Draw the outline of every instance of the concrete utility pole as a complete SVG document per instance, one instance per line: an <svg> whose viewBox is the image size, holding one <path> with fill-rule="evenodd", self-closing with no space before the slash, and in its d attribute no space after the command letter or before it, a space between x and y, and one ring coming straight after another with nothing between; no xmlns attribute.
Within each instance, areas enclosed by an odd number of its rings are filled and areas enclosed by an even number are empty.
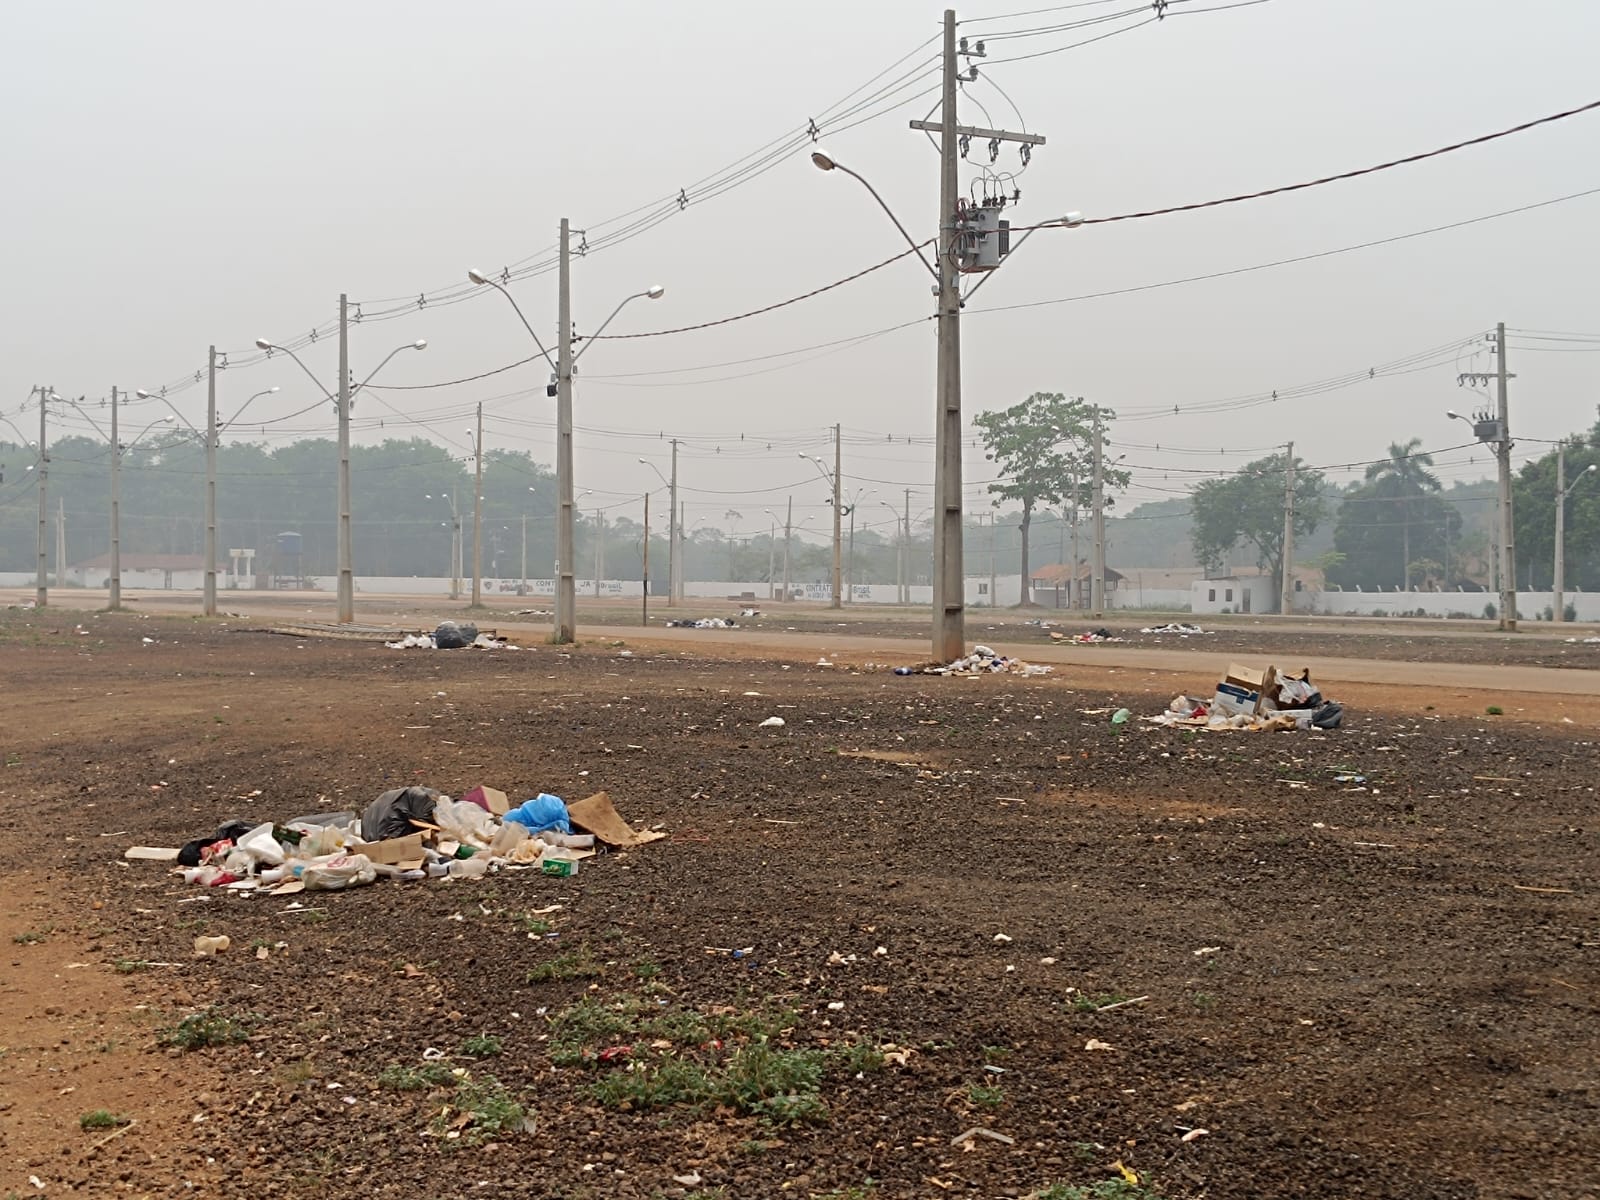
<svg viewBox="0 0 1600 1200"><path fill-rule="evenodd" d="M833 491L833 553L830 607L837 609L842 605L842 557L841 524L843 515L841 510L842 498L841 493L842 471L841 426L837 422L834 427L835 457L832 479Z"/></svg>
<svg viewBox="0 0 1600 1200"><path fill-rule="evenodd" d="M764 512L770 517L769 528L769 566L768 571L769 593L769 601L776 599L776 516L769 508Z"/></svg>
<svg viewBox="0 0 1600 1200"><path fill-rule="evenodd" d="M575 640L575 525L573 459L571 283L570 258L570 228L568 218L562 217L559 228L557 385L557 481L558 491L557 568L554 643L567 644Z"/></svg>
<svg viewBox="0 0 1600 1200"><path fill-rule="evenodd" d="M1558 445L1553 591L1553 620L1560 622L1565 620L1564 577L1565 505L1568 495L1591 473L1598 469L1592 463L1581 471L1569 487L1565 481L1565 456L1566 442Z"/></svg>
<svg viewBox="0 0 1600 1200"><path fill-rule="evenodd" d="M353 568L351 532L350 441L350 409L352 401L349 372L348 305L347 294L341 293L339 299L338 387L338 448L339 458L337 551L338 555L337 618L339 623L353 623Z"/></svg>
<svg viewBox="0 0 1600 1200"><path fill-rule="evenodd" d="M47 552L47 486L49 458L47 444L47 401L54 393L52 388L35 386L34 391L38 398L40 431L39 435L38 496L38 519L36 545L36 607L48 606Z"/></svg>
<svg viewBox="0 0 1600 1200"><path fill-rule="evenodd" d="M932 620L932 650L935 661L950 662L965 655L962 472L961 440L963 432L960 344L959 243L957 208L960 196L958 171L960 134L958 127L956 18L954 10L944 11L940 129L940 168L936 390L935 513Z"/></svg>
<svg viewBox="0 0 1600 1200"><path fill-rule="evenodd" d="M1072 563L1069 587L1069 609L1076 611L1082 610L1082 583L1080 575L1080 550L1079 527L1081 483L1075 467L1072 480L1073 489L1071 516L1072 552Z"/></svg>
<svg viewBox="0 0 1600 1200"><path fill-rule="evenodd" d="M680 501L678 513L676 558L678 566L679 578L679 598L683 599L685 566L686 512L686 501Z"/></svg>
<svg viewBox="0 0 1600 1200"><path fill-rule="evenodd" d="M904 522L899 563L899 572L901 580L901 590L900 603L909 605L909 593L910 583L908 574L911 536L910 503L911 489L907 487L904 491Z"/></svg>
<svg viewBox="0 0 1600 1200"><path fill-rule="evenodd" d="M1091 585L1091 596L1092 616L1102 616L1104 605L1105 567L1104 522L1103 466L1104 456L1102 415L1097 406L1094 413L1093 476L1093 570Z"/></svg>
<svg viewBox="0 0 1600 1200"><path fill-rule="evenodd" d="M214 345L208 348L208 372L207 417L205 429L205 468L206 472L204 510L205 524L203 590L203 615L215 617L217 610L216 582L216 457L218 434L216 408L216 349Z"/></svg>
<svg viewBox="0 0 1600 1200"><path fill-rule="evenodd" d="M58 497L58 509L56 521L56 558L55 581L57 587L64 586L64 573L67 564L65 526L64 498Z"/></svg>
<svg viewBox="0 0 1600 1200"><path fill-rule="evenodd" d="M1283 538L1280 607L1280 613L1291 614L1293 610L1293 583L1294 527L1296 494L1295 487L1294 443L1290 441L1286 447L1285 469L1284 530Z"/></svg>
<svg viewBox="0 0 1600 1200"><path fill-rule="evenodd" d="M997 513L991 509L990 515L989 562L989 605L991 609L998 606L997 599Z"/></svg>
<svg viewBox="0 0 1600 1200"><path fill-rule="evenodd" d="M481 606L481 550L483 479L483 420L482 403L478 402L476 412L477 422L474 446L475 486L473 561L473 577L471 607L476 608Z"/></svg>
<svg viewBox="0 0 1600 1200"><path fill-rule="evenodd" d="M678 488L678 453L679 439L674 438L670 440L671 452L671 463L669 487L669 534L668 549L669 553L668 606L675 606L681 598L682 579L681 572L682 566L680 553L681 525L679 513Z"/></svg>
<svg viewBox="0 0 1600 1200"><path fill-rule="evenodd" d="M1511 472L1511 458L1512 444L1509 426L1508 375L1505 322L1498 322L1496 332L1498 417L1500 425L1500 437L1497 447L1501 526L1502 530L1501 547L1502 562L1500 604L1500 629L1514 632L1517 628L1513 503Z"/></svg>
<svg viewBox="0 0 1600 1200"><path fill-rule="evenodd" d="M603 509L596 509L596 535L594 594L597 599L601 596L601 580L603 576L604 566L605 518Z"/></svg>
<svg viewBox="0 0 1600 1200"><path fill-rule="evenodd" d="M787 602L792 597L791 584L791 556L793 521L793 508L792 495L789 495L787 503L785 526L785 543L783 563L783 599Z"/></svg>
<svg viewBox="0 0 1600 1200"><path fill-rule="evenodd" d="M648 626L648 606L650 585L649 580L649 559L650 537L649 508L649 491L644 496L643 536L642 551L642 625Z"/></svg>
<svg viewBox="0 0 1600 1200"><path fill-rule="evenodd" d="M111 392L110 431L111 453L110 494L110 567L108 605L109 611L118 611L121 607L120 522L120 467L122 451L119 439L119 396L117 387L113 386Z"/></svg>
<svg viewBox="0 0 1600 1200"><path fill-rule="evenodd" d="M521 574L519 595L525 595L527 587L527 513L522 513L521 518Z"/></svg>

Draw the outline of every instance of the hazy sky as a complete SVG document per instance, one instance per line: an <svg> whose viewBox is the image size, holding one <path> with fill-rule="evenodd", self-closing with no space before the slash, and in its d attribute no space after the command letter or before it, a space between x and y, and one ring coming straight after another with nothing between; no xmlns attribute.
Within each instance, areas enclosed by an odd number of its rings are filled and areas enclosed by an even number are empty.
<svg viewBox="0 0 1600 1200"><path fill-rule="evenodd" d="M168 384L204 365L208 343L242 357L258 335L286 341L332 319L341 289L368 312L549 251L562 215L597 237L604 221L692 185L818 117L830 152L869 178L919 239L936 228L937 157L906 121L928 114L940 8L902 0L758 4L745 0L423 3L407 0L241 4L59 0L8 7L1 51L0 412L14 419L34 382L73 396ZM1345 247L1600 187L1600 112L1413 167L1224 209L1035 235L972 302L963 326L967 411L1010 405L1036 389L1080 394L1129 416L1340 377L1481 334L1492 327L1600 333L1595 196L1377 248L1185 286L999 312L983 310L1122 289ZM961 103L964 122L1027 127L1048 137L1022 178L1017 224L1079 210L1100 217L1312 178L1439 146L1599 98L1600 4L1585 0L1281 0L1207 13L1224 0L1189 0L1167 18L1095 43L1009 64L1143 19L997 41ZM827 426L845 424L845 472L878 519L913 486L913 515L929 506L934 360L931 322L838 349L718 366L845 339L930 314L928 276L910 258L850 285L766 316L690 334L594 344L578 379L577 487L631 515L655 477L637 458L668 459L659 435L687 437L680 466L690 515L752 531L793 492L798 514L824 511L824 488L798 450L827 454ZM660 281L665 299L634 302L611 329L629 333L714 320L811 290L895 254L904 243L864 190L842 173L822 174L797 147L764 173L574 267L577 328L591 331L623 296ZM1112 436L1138 467L1134 503L1182 491L1186 470L1225 470L1288 440L1314 465L1368 460L1413 434L1440 448L1470 439L1442 410L1472 406L1454 375L1492 363L1470 349L1423 360L1426 369L1239 412L1118 421ZM554 460L547 370L528 365L471 384L364 397L354 410L363 438L422 432L461 454L471 406L485 401L490 441ZM503 297L487 294L356 329L351 354L359 378L393 347L421 336L431 347L396 358L377 383L447 381L508 365L533 349ZM1594 423L1600 359L1576 344L1513 337L1513 429L1550 438ZM265 423L308 407L317 395L293 364L281 358L220 376L221 414L276 383L249 418ZM1002 1L959 11L971 38L1139 9L1133 0L1017 15ZM831 136L822 112L907 55L859 97L911 75L869 113L912 102ZM547 344L555 334L555 275L511 285ZM333 431L330 407L264 428L273 441ZM1442 454L1446 479L1485 474L1484 455ZM328 338L301 355L331 383L337 347ZM966 474L975 507L993 470L972 451ZM196 424L204 417L203 387L174 398Z"/></svg>

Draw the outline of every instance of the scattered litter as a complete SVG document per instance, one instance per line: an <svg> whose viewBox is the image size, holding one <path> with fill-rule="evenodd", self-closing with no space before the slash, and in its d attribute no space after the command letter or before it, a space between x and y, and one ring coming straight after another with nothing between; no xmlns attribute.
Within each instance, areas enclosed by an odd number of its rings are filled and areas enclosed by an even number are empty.
<svg viewBox="0 0 1600 1200"><path fill-rule="evenodd" d="M1218 946L1207 946L1192 951L1193 956L1198 957L1221 952L1224 947Z"/></svg>
<svg viewBox="0 0 1600 1200"><path fill-rule="evenodd" d="M1120 708L1111 716L1111 724L1115 726L1124 726L1132 714L1129 709L1125 708Z"/></svg>
<svg viewBox="0 0 1600 1200"><path fill-rule="evenodd" d="M197 936L194 940L194 948L196 955L202 957L213 956L229 949L231 942L229 937L224 935L216 936Z"/></svg>
<svg viewBox="0 0 1600 1200"><path fill-rule="evenodd" d="M671 619L665 622L665 626L669 628L723 629L739 628L738 623L732 619L716 617L706 617L704 618L687 618Z"/></svg>
<svg viewBox="0 0 1600 1200"><path fill-rule="evenodd" d="M1208 1136L1210 1131L1204 1128L1192 1128L1183 1134L1180 1140L1184 1143L1190 1143L1201 1137Z"/></svg>
<svg viewBox="0 0 1600 1200"><path fill-rule="evenodd" d="M1297 675L1278 673L1273 665L1257 671L1232 663L1209 701L1179 695L1172 700L1164 712L1143 719L1149 723L1217 731L1335 730L1342 727L1343 705L1325 700L1304 669Z"/></svg>
<svg viewBox="0 0 1600 1200"><path fill-rule="evenodd" d="M758 728L780 728L786 725L784 718L776 716L771 716L760 722Z"/></svg>
<svg viewBox="0 0 1600 1200"><path fill-rule="evenodd" d="M1213 631L1207 631L1195 624L1179 622L1173 622L1161 626L1147 627L1140 630L1141 634L1154 635L1175 635L1184 637L1198 635L1203 635Z"/></svg>
<svg viewBox="0 0 1600 1200"><path fill-rule="evenodd" d="M275 897L310 891L334 891L371 884L380 878L474 880L502 869L533 869L564 878L576 874L579 861L597 855L596 842L627 849L665 838L666 832L631 829L603 791L568 807L559 797L542 793L512 809L504 792L479 785L459 801L423 786L384 792L358 816L355 812L319 813L278 823L227 822L212 835L193 840L178 850L135 846L126 852L128 859L172 863L185 882L210 888L261 890ZM213 955L229 947L225 937L195 939L196 954ZM297 900L281 912L308 912ZM178 903L209 899L200 895Z"/></svg>
<svg viewBox="0 0 1600 1200"><path fill-rule="evenodd" d="M446 621L440 623L432 633L407 634L397 641L385 642L386 647L392 649L451 649L466 648L515 650L520 648L491 631L481 633L475 625Z"/></svg>
<svg viewBox="0 0 1600 1200"><path fill-rule="evenodd" d="M740 609L739 616L746 619L760 617L762 614L761 610L751 607L745 607Z"/></svg>
<svg viewBox="0 0 1600 1200"><path fill-rule="evenodd" d="M1099 1039L1095 1038L1090 1038L1085 1044L1084 1049L1087 1051L1111 1051L1116 1050L1114 1046Z"/></svg>
<svg viewBox="0 0 1600 1200"><path fill-rule="evenodd" d="M952 1138L951 1145L960 1145L971 1141L976 1138L981 1138L989 1140L1005 1145L1015 1145L1015 1139L1009 1136L984 1127L973 1127Z"/></svg>
<svg viewBox="0 0 1600 1200"><path fill-rule="evenodd" d="M994 942L1002 944L1009 943L1013 941L1012 937L1003 933L997 933L993 938Z"/></svg>
<svg viewBox="0 0 1600 1200"><path fill-rule="evenodd" d="M1065 635L1058 633L1051 633L1051 641L1078 644L1124 643L1125 639L1111 633L1109 629L1102 628L1074 635Z"/></svg>
<svg viewBox="0 0 1600 1200"><path fill-rule="evenodd" d="M893 674L905 676L920 674L973 677L990 673L1002 673L1026 676L1042 676L1050 673L1052 669L1049 665L1030 664L1021 659L999 655L990 647L979 645L974 647L970 655L945 663L931 663L908 667L895 667Z"/></svg>

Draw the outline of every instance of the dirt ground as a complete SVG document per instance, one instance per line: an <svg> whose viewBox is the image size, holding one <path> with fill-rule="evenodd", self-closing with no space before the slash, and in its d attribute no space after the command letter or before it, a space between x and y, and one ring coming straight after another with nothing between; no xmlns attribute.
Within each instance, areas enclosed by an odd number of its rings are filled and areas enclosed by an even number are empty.
<svg viewBox="0 0 1600 1200"><path fill-rule="evenodd" d="M0 851L10 871L0 912L0 1195L359 1197L807 1197L1442 1198L1600 1196L1600 907L1595 696L1537 689L1541 680L1588 678L1520 662L1529 691L1360 683L1341 688L1347 727L1330 734L1206 734L1109 723L1115 706L1151 713L1204 676L1071 659L1045 679L904 677L795 645L647 639L619 626L577 648L402 653L371 643L237 631L189 618L57 610L1 613ZM223 823L362 807L385 788L423 782L456 796L479 781L525 796L606 791L633 824L663 829L665 841L587 861L571 880L519 872L274 898L190 887L159 865L123 860L128 845L178 845ZM195 957L196 935L231 938L226 954Z"/></svg>

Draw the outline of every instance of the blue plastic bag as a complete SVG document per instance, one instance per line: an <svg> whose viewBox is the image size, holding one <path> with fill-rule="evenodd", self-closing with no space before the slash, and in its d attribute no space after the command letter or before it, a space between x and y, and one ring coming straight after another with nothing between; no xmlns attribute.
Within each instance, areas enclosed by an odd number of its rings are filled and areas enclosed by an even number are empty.
<svg viewBox="0 0 1600 1200"><path fill-rule="evenodd" d="M542 793L508 812L501 819L525 826L533 833L552 829L562 834L570 834L572 830L566 806L560 798L549 794Z"/></svg>

